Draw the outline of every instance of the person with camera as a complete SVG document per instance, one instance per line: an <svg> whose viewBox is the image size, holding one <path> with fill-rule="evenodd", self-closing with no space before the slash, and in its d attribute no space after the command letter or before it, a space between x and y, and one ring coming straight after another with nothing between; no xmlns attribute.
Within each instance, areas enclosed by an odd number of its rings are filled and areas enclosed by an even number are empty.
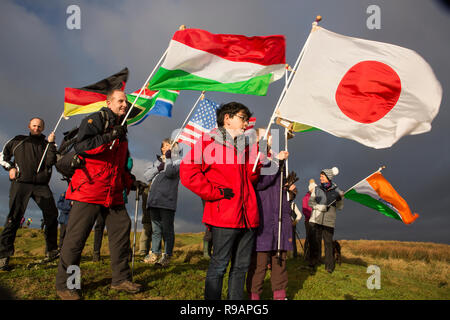
<svg viewBox="0 0 450 320"><path fill-rule="evenodd" d="M111 288L137 294L142 289L142 285L131 282L131 271L129 264L131 222L124 203L123 190L129 191L140 186L141 182L137 181L126 168L128 153L127 127L121 124L127 111L127 99L125 93L118 89L108 92L106 101L107 107L101 108L107 115L106 119L101 115L101 111L92 114L84 118L80 124L78 136L74 148L77 154L84 158L83 165L76 168L66 193L66 198L73 201L63 246L61 251L56 280L56 290L59 297L64 300L77 300L81 297L76 290L67 288L68 266L79 265L82 251L98 215L102 215L108 230L111 261L112 279ZM105 121L109 121L109 127L104 130Z"/></svg>
<svg viewBox="0 0 450 320"><path fill-rule="evenodd" d="M51 132L47 139L42 133L45 128L45 123L41 118L35 117L28 122L29 135L19 135L8 141L4 147L0 157L0 164L8 171L11 184L9 196L9 212L2 232L0 236L0 270L10 270L9 261L14 252L14 244L17 232L31 197L42 211L45 224L46 257L45 261L51 261L57 258L59 254L57 240L58 212L52 192L49 187L49 183L52 172L52 167L56 162L55 133ZM42 163L38 172L38 168L43 157Z"/></svg>

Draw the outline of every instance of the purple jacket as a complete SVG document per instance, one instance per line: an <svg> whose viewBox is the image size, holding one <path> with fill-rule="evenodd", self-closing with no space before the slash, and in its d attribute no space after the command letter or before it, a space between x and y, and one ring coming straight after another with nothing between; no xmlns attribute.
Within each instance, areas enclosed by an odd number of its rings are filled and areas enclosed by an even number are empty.
<svg viewBox="0 0 450 320"><path fill-rule="evenodd" d="M257 231L256 246L256 251L268 251L277 250L278 245L278 223L280 196L280 171L279 167L277 173L270 175L260 175L259 179L255 187L258 205L260 220L260 224ZM282 198L282 211L281 244L281 250L285 250L289 251L293 250L292 240L293 230L290 214L290 205L287 199L286 191L283 189ZM269 167L271 163L270 161L262 167Z"/></svg>

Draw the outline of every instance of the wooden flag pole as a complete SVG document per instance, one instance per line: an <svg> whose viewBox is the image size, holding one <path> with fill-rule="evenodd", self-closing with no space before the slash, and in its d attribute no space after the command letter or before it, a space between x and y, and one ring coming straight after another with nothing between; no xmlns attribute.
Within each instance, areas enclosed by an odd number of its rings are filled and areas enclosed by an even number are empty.
<svg viewBox="0 0 450 320"><path fill-rule="evenodd" d="M196 107L199 102L199 101L204 99L204 95L205 91L202 91L200 95L197 99L190 111L183 123L180 130L178 132L172 143L171 148L171 150L178 139L184 128L184 127L186 124L192 113Z"/></svg>
<svg viewBox="0 0 450 320"><path fill-rule="evenodd" d="M291 74L289 76L281 94L274 109L274 111L271 117L264 136L263 139L266 140L272 124L274 122L276 114L278 110L279 106L287 91L290 83L292 80L293 76L297 69L306 48L309 42L309 40L313 30L317 27L319 20L320 22L322 18L321 16L317 16L315 20L312 24L312 28L310 33L297 59ZM253 172L255 172L257 164L261 155L261 154L259 151L253 167Z"/></svg>
<svg viewBox="0 0 450 320"><path fill-rule="evenodd" d="M48 142L47 145L45 149L42 157L38 166L36 173L38 173L42 165L44 159L48 150L49 144ZM63 111L53 131L52 132L54 133L59 125L62 119L63 117L64 119L64 111Z"/></svg>

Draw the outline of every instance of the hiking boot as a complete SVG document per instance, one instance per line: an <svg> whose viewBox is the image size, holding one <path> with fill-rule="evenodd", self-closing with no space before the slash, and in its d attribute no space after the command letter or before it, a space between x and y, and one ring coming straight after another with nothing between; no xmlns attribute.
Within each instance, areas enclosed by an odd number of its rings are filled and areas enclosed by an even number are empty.
<svg viewBox="0 0 450 320"><path fill-rule="evenodd" d="M60 254L59 250L57 249L50 251L46 253L46 257L42 260L42 263L47 263L55 260L59 258Z"/></svg>
<svg viewBox="0 0 450 320"><path fill-rule="evenodd" d="M57 292L56 292L58 296L61 300L80 300L81 298L77 291L75 290L70 290L66 289L64 290L57 290Z"/></svg>
<svg viewBox="0 0 450 320"><path fill-rule="evenodd" d="M211 243L208 241L203 241L203 257L207 259L210 259L211 257Z"/></svg>
<svg viewBox="0 0 450 320"><path fill-rule="evenodd" d="M120 291L124 291L130 293L137 293L141 291L142 291L142 285L140 284L131 282L131 281L126 280L116 285L111 285L111 289L117 290Z"/></svg>
<svg viewBox="0 0 450 320"><path fill-rule="evenodd" d="M144 258L144 263L153 264L154 264L160 259L161 255L162 254L156 254L152 252Z"/></svg>
<svg viewBox="0 0 450 320"><path fill-rule="evenodd" d="M169 255L165 254L162 255L162 256L156 264L161 266L163 267L167 267L169 265L171 257Z"/></svg>
<svg viewBox="0 0 450 320"><path fill-rule="evenodd" d="M4 257L6 258L0 258L0 270L3 271L8 271L10 270L9 261L9 257Z"/></svg>
<svg viewBox="0 0 450 320"><path fill-rule="evenodd" d="M92 261L95 262L99 262L101 260L100 253L101 252L97 252L95 251L94 250L93 255Z"/></svg>

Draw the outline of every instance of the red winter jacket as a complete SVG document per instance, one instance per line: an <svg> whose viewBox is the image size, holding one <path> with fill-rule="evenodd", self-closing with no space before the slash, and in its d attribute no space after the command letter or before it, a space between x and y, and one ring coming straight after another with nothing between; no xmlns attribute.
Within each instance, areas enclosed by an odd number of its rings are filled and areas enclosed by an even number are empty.
<svg viewBox="0 0 450 320"><path fill-rule="evenodd" d="M240 153L233 144L231 137L227 134L228 139L224 139L225 129L220 128L203 135L183 160L180 166L180 178L183 185L202 198L205 202L203 218L202 222L207 225L231 228L256 228L259 224L259 217L256 197L253 185L258 179L261 165L257 165L256 173L252 173L253 165L249 159L255 159L257 150L255 144L251 149L247 144ZM225 199L218 188L232 188L234 195L233 199Z"/></svg>
<svg viewBox="0 0 450 320"><path fill-rule="evenodd" d="M98 112L87 116L80 125L78 136L78 141L74 149L80 154L85 156L86 165L82 168L76 169L68 188L66 195L67 199L83 202L97 204L107 207L124 204L124 200L123 193L124 189L130 190L133 182L131 175L126 169L128 144L125 138L122 142L117 139L111 151L110 149L112 141L108 133L104 133L104 120ZM106 108L110 118L110 128L117 122L113 113L108 109Z"/></svg>

